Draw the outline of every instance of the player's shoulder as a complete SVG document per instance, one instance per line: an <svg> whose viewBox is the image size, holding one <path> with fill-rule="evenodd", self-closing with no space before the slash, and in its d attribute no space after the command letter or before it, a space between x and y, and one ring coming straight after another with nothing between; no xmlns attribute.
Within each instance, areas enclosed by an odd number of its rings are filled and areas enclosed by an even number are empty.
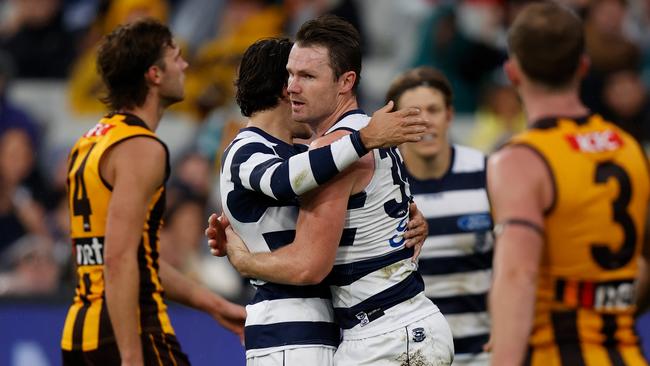
<svg viewBox="0 0 650 366"><path fill-rule="evenodd" d="M519 144L511 144L504 146L490 155L488 159L488 164L487 168L489 171L498 172L506 175L510 174L517 175L531 175L533 172L544 171L546 167L546 162L542 155L533 147L529 145Z"/></svg>
<svg viewBox="0 0 650 366"><path fill-rule="evenodd" d="M454 158L453 173L481 171L486 169L486 160L487 158L485 154L479 150L471 147L461 145L453 145Z"/></svg>

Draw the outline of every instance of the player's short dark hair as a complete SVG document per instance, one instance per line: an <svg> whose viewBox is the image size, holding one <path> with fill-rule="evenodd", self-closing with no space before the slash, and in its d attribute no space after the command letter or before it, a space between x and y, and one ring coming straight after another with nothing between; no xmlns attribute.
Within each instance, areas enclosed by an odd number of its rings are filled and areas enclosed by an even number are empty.
<svg viewBox="0 0 650 366"><path fill-rule="evenodd" d="M305 22L300 28L296 35L296 44L302 47L322 46L328 50L330 65L334 73L334 77L338 79L344 72L353 71L357 74L353 90L355 93L361 80L362 56L360 35L356 28L349 22L337 16L327 14Z"/></svg>
<svg viewBox="0 0 650 366"><path fill-rule="evenodd" d="M516 58L525 74L534 81L552 88L563 88L572 80L578 67L585 48L583 25L580 19L573 11L566 7L550 1L528 4L518 15L514 21L508 33L508 40L509 52Z"/></svg>
<svg viewBox="0 0 650 366"><path fill-rule="evenodd" d="M399 76L393 81L388 90L385 101L386 103L391 100L395 103L393 109L400 109L397 104L400 97L408 90L421 86L428 87L437 90L442 93L446 107L450 107L453 102L453 92L450 84L447 78L439 71L431 67L425 66L421 66L407 71Z"/></svg>
<svg viewBox="0 0 650 366"><path fill-rule="evenodd" d="M286 67L292 44L287 38L268 38L256 41L245 52L242 58L235 83L236 89L236 101L240 108L242 115L248 117L257 112L273 108L277 105L287 84L288 74Z"/></svg>
<svg viewBox="0 0 650 366"><path fill-rule="evenodd" d="M149 88L144 77L149 67L155 64L164 69L165 65L162 61L166 47L173 47L173 40L172 35L168 27L156 20L148 18L119 26L103 38L98 49L97 60L97 68L108 91L107 95L100 100L106 104L113 110L118 110L126 108L132 108L144 104Z"/></svg>

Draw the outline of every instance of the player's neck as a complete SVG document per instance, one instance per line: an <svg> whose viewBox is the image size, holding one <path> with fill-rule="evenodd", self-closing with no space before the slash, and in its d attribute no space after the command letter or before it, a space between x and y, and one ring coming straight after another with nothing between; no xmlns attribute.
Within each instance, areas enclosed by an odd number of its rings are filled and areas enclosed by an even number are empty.
<svg viewBox="0 0 650 366"><path fill-rule="evenodd" d="M359 108L357 101L356 96L352 95L340 98L333 113L331 113L328 117L317 123L317 125L311 127L314 128L314 136L321 136L337 122L341 116L348 112Z"/></svg>
<svg viewBox="0 0 650 366"><path fill-rule="evenodd" d="M532 86L527 88L522 88L521 95L526 111L527 119L529 124L544 118L561 116L572 117L577 117L586 115L589 111L580 100L577 89L573 88L560 91L551 91Z"/></svg>
<svg viewBox="0 0 650 366"><path fill-rule="evenodd" d="M123 109L117 112L122 112L132 114L140 118L147 126L150 130L155 132L159 124L164 112L165 107L161 105L160 100L157 99L155 100L148 96L143 105L130 108Z"/></svg>
<svg viewBox="0 0 650 366"><path fill-rule="evenodd" d="M419 180L438 179L442 178L448 172L451 162L451 147L448 143L446 146L442 147L439 153L429 157L423 157L416 155L413 151L406 149L401 150L407 170L409 171L410 175Z"/></svg>
<svg viewBox="0 0 650 366"><path fill-rule="evenodd" d="M288 125L291 121L291 117L290 110L288 114L286 108L277 107L272 109L262 111L254 113L249 119L247 126L250 127L256 127L277 138L289 144L293 144L293 139L291 130Z"/></svg>

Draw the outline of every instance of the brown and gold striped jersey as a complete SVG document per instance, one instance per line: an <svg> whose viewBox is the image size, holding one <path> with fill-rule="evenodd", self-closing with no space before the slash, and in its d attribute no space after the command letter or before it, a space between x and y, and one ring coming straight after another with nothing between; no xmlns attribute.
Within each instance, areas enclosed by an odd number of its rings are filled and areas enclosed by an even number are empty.
<svg viewBox="0 0 650 366"><path fill-rule="evenodd" d="M536 299L534 324L530 340L529 365L646 365L640 353L634 327L634 281L637 271L637 261L641 253L650 187L647 162L643 151L633 138L616 126L597 115L591 115L584 118L555 118L540 120L527 131L513 138L508 144L529 146L541 156L546 163L553 181L554 197L552 205L545 214L544 224L546 237L541 260Z"/></svg>
<svg viewBox="0 0 650 366"><path fill-rule="evenodd" d="M106 232L106 223L112 188L100 175L100 163L105 153L112 147L130 138L143 136L155 139L165 146L140 118L128 114L111 114L100 120L98 124L81 137L72 149L68 163L68 198L70 213L72 249L78 280L74 300L68 312L63 331L61 346L63 350L93 350L104 343L114 341L114 336L105 302L104 271L104 239ZM159 231L165 206L165 188L163 184L151 198L137 253L140 284L139 289L139 332L162 332L174 335L163 300L163 289L159 276ZM167 177L169 174L169 156L166 160Z"/></svg>

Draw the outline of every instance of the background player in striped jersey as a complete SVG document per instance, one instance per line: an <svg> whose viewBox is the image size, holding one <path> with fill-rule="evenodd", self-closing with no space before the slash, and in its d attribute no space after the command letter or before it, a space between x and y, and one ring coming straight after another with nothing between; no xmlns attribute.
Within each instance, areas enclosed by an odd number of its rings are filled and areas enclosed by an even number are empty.
<svg viewBox="0 0 650 366"><path fill-rule="evenodd" d="M482 350L488 340L490 325L486 306L487 294L491 281L492 251L493 247L492 224L487 196L485 171L486 157L479 151L468 147L451 144L448 133L454 115L452 104L453 93L449 83L442 73L429 67L421 67L405 72L394 80L387 93L386 100L394 100L396 108L415 107L421 109L429 122L429 130L421 142L404 144L400 147L414 200L428 222L429 234L419 258L418 269L424 279L425 293L440 309L449 323L454 339L454 365L487 365L490 356Z"/></svg>
<svg viewBox="0 0 650 366"><path fill-rule="evenodd" d="M238 73L236 98L243 115L250 117L247 127L241 130L223 154L221 181L221 193L225 216L254 252L267 252L279 249L294 240L298 205L296 196L326 181L367 153L366 146L370 148L416 140L424 130L424 122L415 108L388 114L392 103L373 115L373 122L360 132L344 136L332 144L307 152L307 146L293 144L293 138L309 138L312 132L307 124L292 121L287 89L287 60L292 44L287 39L263 39L250 46L243 56ZM256 280L252 280L257 288L256 295L248 306L245 333L247 365L326 365L330 363L340 336L338 325L334 323L329 291L326 285L302 286L290 286ZM316 248L323 245L316 237L309 244Z"/></svg>
<svg viewBox="0 0 650 366"><path fill-rule="evenodd" d="M415 362L443 365L451 364L453 356L453 345L448 325L437 307L423 294L424 286L412 260L413 248L406 248L404 235L409 217L409 192L400 155L396 148L373 150L326 185L302 196L295 241L272 253L250 253L231 229L227 227L229 259L243 275L279 283L300 284L319 282L331 269L327 281L332 291L334 312L343 332L343 340L334 357L334 365L388 365ZM326 15L307 22L299 30L287 64L289 75L288 91L292 106L292 119L309 123L318 137L312 147L324 146L367 125L370 118L358 108L356 93L361 67L359 35L352 25L339 18ZM324 245L309 245L316 240Z"/></svg>
<svg viewBox="0 0 650 366"><path fill-rule="evenodd" d="M152 20L145 20L118 27L102 40L97 59L99 71L108 90L107 104L113 111L77 141L69 157L68 186L72 241L76 259L78 279L76 294L65 321L61 343L63 365L186 365L190 362L180 348L166 310L163 294L171 299L206 312L227 328L241 336L245 314L243 307L231 303L186 278L159 258L159 231L165 206L165 183L169 175L169 156L165 144L154 134L166 107L183 99L184 72L187 66L167 26Z"/></svg>
<svg viewBox="0 0 650 366"><path fill-rule="evenodd" d="M512 139L489 159L487 175L497 234L494 263L494 283L490 295L490 310L492 317L493 365L646 365L634 328L634 276L647 286L637 288L639 299L648 295L648 243L644 241L650 186L647 161L639 144L629 135L615 125L590 112L580 101L578 89L589 63L584 53L584 36L581 21L572 11L554 2L542 2L529 5L518 14L508 33L510 57L504 68L509 78L517 88L526 108L530 128Z"/></svg>

